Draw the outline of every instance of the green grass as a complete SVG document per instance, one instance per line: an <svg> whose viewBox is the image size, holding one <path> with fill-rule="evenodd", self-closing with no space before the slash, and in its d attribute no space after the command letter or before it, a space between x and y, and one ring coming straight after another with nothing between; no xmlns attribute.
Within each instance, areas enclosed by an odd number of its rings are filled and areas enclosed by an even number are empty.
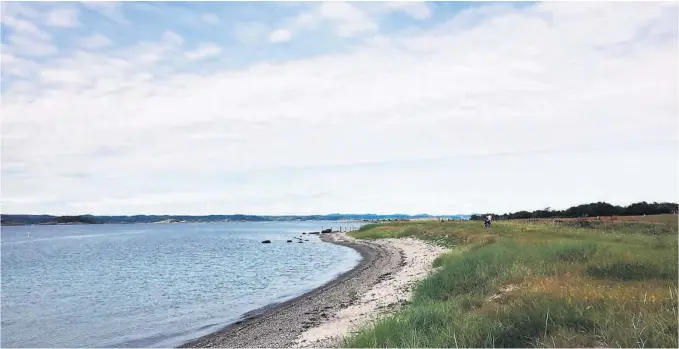
<svg viewBox="0 0 679 349"><path fill-rule="evenodd" d="M373 239L410 236L434 242L452 248L435 261L436 272L418 284L411 302L396 313L380 320L345 339L344 347L651 347L677 347L678 321L677 229L666 224L622 223L581 227L506 221L494 223L493 228L485 229L481 222L403 222L373 225L352 233L356 238Z"/></svg>

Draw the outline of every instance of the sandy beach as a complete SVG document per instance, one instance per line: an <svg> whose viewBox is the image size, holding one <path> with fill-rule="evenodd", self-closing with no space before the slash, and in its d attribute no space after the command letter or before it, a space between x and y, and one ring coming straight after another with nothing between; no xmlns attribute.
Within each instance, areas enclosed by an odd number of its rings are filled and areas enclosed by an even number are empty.
<svg viewBox="0 0 679 349"><path fill-rule="evenodd" d="M402 303L410 300L414 284L428 275L432 270L432 264L435 258L445 252L444 248L418 240L410 238L403 239L388 239L376 240L371 243L400 254L399 268L394 272L383 273L379 281L362 294L349 306L340 310L321 324L305 331L296 340L295 347L332 347L341 344L341 339L355 329L397 309ZM341 239L355 244L357 240L343 234L333 236L332 239Z"/></svg>
<svg viewBox="0 0 679 349"><path fill-rule="evenodd" d="M324 241L343 245L356 249L363 257L362 261L353 269L327 284L289 301L260 309L245 315L244 319L228 326L219 331L186 343L180 347L328 347L340 345L342 337L348 334L357 327L363 325L380 316L396 310L402 303L410 298L412 285L426 276L432 269L432 262L439 254L446 252L444 248L414 239L388 239L369 241L353 239L344 233L332 233L321 236Z"/></svg>

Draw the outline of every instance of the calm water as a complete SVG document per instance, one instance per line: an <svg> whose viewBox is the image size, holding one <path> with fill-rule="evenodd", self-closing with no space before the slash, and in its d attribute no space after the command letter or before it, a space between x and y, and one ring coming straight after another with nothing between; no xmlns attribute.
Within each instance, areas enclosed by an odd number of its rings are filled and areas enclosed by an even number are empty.
<svg viewBox="0 0 679 349"><path fill-rule="evenodd" d="M355 266L361 259L360 254L349 248L321 242L316 236L301 235L301 232L316 231L322 227L339 226L339 222L266 222L262 223L222 223L42 226L3 227L1 246L2 310L1 343L3 347L171 347L216 330L237 319L244 313L272 303L287 300L323 284ZM293 236L302 236L311 240L302 244L297 243ZM263 239L272 240L273 244L260 244ZM285 243L290 238L295 243Z"/></svg>

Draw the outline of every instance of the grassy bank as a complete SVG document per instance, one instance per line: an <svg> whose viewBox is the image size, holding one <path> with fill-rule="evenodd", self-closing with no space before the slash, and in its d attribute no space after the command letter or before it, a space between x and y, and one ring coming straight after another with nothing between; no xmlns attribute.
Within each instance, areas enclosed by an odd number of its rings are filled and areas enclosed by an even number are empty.
<svg viewBox="0 0 679 349"><path fill-rule="evenodd" d="M508 221L495 223L491 229L485 229L481 222L408 222L366 226L351 234L358 238L372 239L411 236L449 246L452 250L436 260L437 271L418 285L411 303L400 311L347 338L345 347L674 347L678 347L678 312L677 227L675 215L673 220L665 220L663 224L629 223L566 222L562 224L514 222Z"/></svg>

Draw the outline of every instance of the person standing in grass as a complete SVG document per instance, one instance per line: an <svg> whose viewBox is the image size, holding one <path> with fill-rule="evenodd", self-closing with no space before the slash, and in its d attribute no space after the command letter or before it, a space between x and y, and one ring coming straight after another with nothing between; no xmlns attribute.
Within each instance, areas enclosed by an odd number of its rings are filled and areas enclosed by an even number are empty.
<svg viewBox="0 0 679 349"><path fill-rule="evenodd" d="M491 219L492 219L491 215L487 215L484 222L484 226L489 227L491 226Z"/></svg>

